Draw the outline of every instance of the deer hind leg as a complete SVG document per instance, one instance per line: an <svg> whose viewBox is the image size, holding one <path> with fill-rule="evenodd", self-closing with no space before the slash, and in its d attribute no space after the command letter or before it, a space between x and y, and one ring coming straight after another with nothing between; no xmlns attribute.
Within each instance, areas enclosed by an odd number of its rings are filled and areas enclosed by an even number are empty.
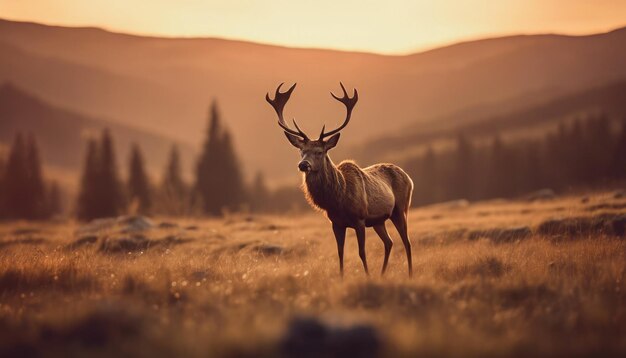
<svg viewBox="0 0 626 358"><path fill-rule="evenodd" d="M381 274L382 275L384 274L387 268L389 258L390 254L393 244L393 242L387 231L384 222L383 224L377 225L373 227L375 231L384 243L385 254Z"/></svg>
<svg viewBox="0 0 626 358"><path fill-rule="evenodd" d="M355 227L355 231L356 233L359 251L359 255L363 264L364 269L366 274L369 275L369 271L368 269L366 257L365 240L365 226L366 225L362 224Z"/></svg>
<svg viewBox="0 0 626 358"><path fill-rule="evenodd" d="M344 258L344 247L346 232L346 227L337 225L333 223L333 230L336 240L337 244L338 256L339 260L340 272L341 277L343 277L344 269L343 256Z"/></svg>
<svg viewBox="0 0 626 358"><path fill-rule="evenodd" d="M409 278L412 277L413 270L412 267L412 258L411 245L410 240L408 236L408 232L407 218L406 211L400 210L396 207L396 208L392 214L391 219L394 225L399 233L404 245L407 257Z"/></svg>

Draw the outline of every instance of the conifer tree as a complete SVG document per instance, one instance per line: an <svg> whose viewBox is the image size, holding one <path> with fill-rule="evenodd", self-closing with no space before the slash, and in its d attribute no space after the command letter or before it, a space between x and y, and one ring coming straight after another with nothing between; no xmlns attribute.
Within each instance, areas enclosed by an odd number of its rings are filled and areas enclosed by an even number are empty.
<svg viewBox="0 0 626 358"><path fill-rule="evenodd" d="M217 202L216 194L217 183L215 179L217 175L215 173L218 169L216 166L218 161L217 158L219 154L219 141L220 137L219 116L217 110L217 106L214 100L211 106L210 111L209 124L207 136L199 162L197 166L196 177L196 183L195 188L199 195L202 202L204 213L219 214L221 208L215 206Z"/></svg>
<svg viewBox="0 0 626 358"><path fill-rule="evenodd" d="M135 143L132 147L131 156L129 164L129 171L128 190L129 198L132 202L136 201L138 205L138 213L145 214L149 213L152 205L151 190L149 180L145 170L143 157L140 148Z"/></svg>
<svg viewBox="0 0 626 358"><path fill-rule="evenodd" d="M42 173L41 162L38 147L35 139L33 135L29 134L27 138L26 152L27 180L24 184L25 190L23 194L24 199L30 206L29 212L30 210L29 219L42 219L47 216L46 197L46 190Z"/></svg>
<svg viewBox="0 0 626 358"><path fill-rule="evenodd" d="M491 145L490 162L490 168L487 179L488 183L486 197L506 197L511 195L512 187L511 177L507 169L510 164L511 157L509 154L509 150L504 144L499 136L495 136Z"/></svg>
<svg viewBox="0 0 626 358"><path fill-rule="evenodd" d="M125 204L120 182L117 172L117 167L114 150L113 141L109 130L105 129L102 134L99 151L99 167L97 181L97 194L99 209L99 213L98 217L104 217L117 216L123 211Z"/></svg>
<svg viewBox="0 0 626 358"><path fill-rule="evenodd" d="M77 211L77 215L80 220L90 220L99 217L99 214L97 189L99 170L100 166L98 145L95 139L90 139L88 142L85 160L78 199Z"/></svg>
<svg viewBox="0 0 626 358"><path fill-rule="evenodd" d="M450 178L452 198L456 199L463 198L473 199L474 177L474 156L472 144L465 135L461 133L457 136L456 151L453 160L453 168Z"/></svg>
<svg viewBox="0 0 626 358"><path fill-rule="evenodd" d="M170 154L169 160L164 172L161 187L161 202L160 209L169 214L181 215L185 213L189 210L188 203L188 197L186 185L182 177L181 171L182 173L179 150L177 146L173 144Z"/></svg>
<svg viewBox="0 0 626 358"><path fill-rule="evenodd" d="M83 173L81 181L81 187L78 199L78 206L77 215L80 220L89 220L97 218L116 216L122 212L125 204L122 189L118 178L115 158L112 139L109 131L104 129L99 145L94 139L88 142L87 150Z"/></svg>
<svg viewBox="0 0 626 358"><path fill-rule="evenodd" d="M179 194L183 194L185 190L185 186L184 182L182 178L180 156L178 148L175 144L171 150L168 163L163 177L163 181L162 186L166 188L170 189L175 193Z"/></svg>
<svg viewBox="0 0 626 358"><path fill-rule="evenodd" d="M7 164L5 170L5 174L3 186L6 194L3 198L3 207L6 209L6 218L21 218L27 215L28 209L27 203L23 200L22 195L24 191L24 185L27 181L26 150L24 139L21 133L17 133L11 146Z"/></svg>
<svg viewBox="0 0 626 358"><path fill-rule="evenodd" d="M616 138L615 144L613 150L612 158L610 168L611 178L619 180L626 180L626 121L622 121L620 131Z"/></svg>
<svg viewBox="0 0 626 358"><path fill-rule="evenodd" d="M210 110L209 127L206 139L201 156L196 169L196 183L195 188L199 195L203 205L203 212L212 215L221 215L224 209L235 210L241 203L244 190L238 161L233 147L232 140L228 131L222 128L216 102L213 102Z"/></svg>
<svg viewBox="0 0 626 358"><path fill-rule="evenodd" d="M33 136L29 135L25 141L21 133L17 133L11 148L8 162L4 171L5 173L2 186L4 191L2 199L5 217L16 219L42 219L46 217L45 204L45 193L40 160L37 145Z"/></svg>
<svg viewBox="0 0 626 358"><path fill-rule="evenodd" d="M236 155L230 132L225 130L222 135L221 143L222 161L221 171L223 178L223 190L224 200L223 198L224 207L234 210L243 202L245 190L241 171L239 161Z"/></svg>
<svg viewBox="0 0 626 358"><path fill-rule="evenodd" d="M250 189L249 198L251 206L251 210L255 212L260 212L267 211L269 207L268 201L270 198L270 193L267 187L263 173L260 170L255 176L252 185Z"/></svg>

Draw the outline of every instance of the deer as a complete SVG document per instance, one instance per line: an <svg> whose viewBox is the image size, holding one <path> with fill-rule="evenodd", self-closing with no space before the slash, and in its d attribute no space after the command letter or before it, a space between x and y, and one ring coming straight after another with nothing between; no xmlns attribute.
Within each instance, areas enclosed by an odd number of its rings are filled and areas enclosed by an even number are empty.
<svg viewBox="0 0 626 358"><path fill-rule="evenodd" d="M294 130L286 124L283 115L283 110L296 86L296 82L286 92L281 92L282 83L277 87L273 100L267 92L266 100L274 109L278 117L278 124L291 144L299 150L301 158L296 167L303 173L303 189L306 199L313 208L322 211L331 223L337 246L340 276L344 276L344 246L347 228L355 230L359 253L365 273L369 276L365 247L366 227L372 227L384 244L384 258L381 271L382 276L386 271L393 242L385 226L386 220L391 220L402 240L407 258L409 277L412 277L412 255L407 220L413 189L413 182L406 172L394 164L383 163L361 168L352 160L347 160L335 165L327 153L338 144L341 132L350 122L352 112L358 100L358 93L355 87L351 98L340 81L343 97L338 97L331 90L330 95L345 106L347 112L343 123L335 129L326 132L324 124L317 140L311 140L301 129L293 118Z"/></svg>

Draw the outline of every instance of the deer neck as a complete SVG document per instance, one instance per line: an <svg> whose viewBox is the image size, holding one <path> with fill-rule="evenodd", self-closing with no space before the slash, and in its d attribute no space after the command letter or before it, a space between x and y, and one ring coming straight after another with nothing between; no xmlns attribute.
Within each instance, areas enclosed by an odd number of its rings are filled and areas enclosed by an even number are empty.
<svg viewBox="0 0 626 358"><path fill-rule="evenodd" d="M334 164L328 155L326 155L324 167L317 171L305 174L305 182L307 198L311 204L327 211L340 206L340 202L341 194L344 190L345 184L345 179L341 173Z"/></svg>

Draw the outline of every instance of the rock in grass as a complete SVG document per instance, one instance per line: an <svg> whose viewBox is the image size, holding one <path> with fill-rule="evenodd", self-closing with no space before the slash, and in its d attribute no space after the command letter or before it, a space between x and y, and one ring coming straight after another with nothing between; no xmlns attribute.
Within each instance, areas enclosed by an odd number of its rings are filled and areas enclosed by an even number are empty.
<svg viewBox="0 0 626 358"><path fill-rule="evenodd" d="M556 196L555 192L551 189L546 188L527 194L525 197L526 200L531 201L550 200L555 198Z"/></svg>
<svg viewBox="0 0 626 358"><path fill-rule="evenodd" d="M140 235L136 235L131 237L107 237L102 241L98 250L104 253L122 253L142 251L146 250L150 247L151 241L144 237Z"/></svg>
<svg viewBox="0 0 626 358"><path fill-rule="evenodd" d="M601 214L596 216L584 217L576 217L546 220L539 225L537 231L540 234L550 236L570 236L593 235L612 235L622 237L625 235L626 227L626 214Z"/></svg>
<svg viewBox="0 0 626 358"><path fill-rule="evenodd" d="M287 251L281 246L270 244L261 244L253 247L253 250L262 255L267 256L272 256L281 255L285 253Z"/></svg>
<svg viewBox="0 0 626 358"><path fill-rule="evenodd" d="M128 233L129 232L138 232L150 229L155 227L154 223L148 218L144 216L119 216L119 217L95 219L77 229L77 234L81 235L88 234L93 234L104 231Z"/></svg>
<svg viewBox="0 0 626 358"><path fill-rule="evenodd" d="M118 224L123 232L134 232L147 230L155 227L154 223L148 218L144 216L124 216L117 219Z"/></svg>
<svg viewBox="0 0 626 358"><path fill-rule="evenodd" d="M465 199L457 199L459 200L453 200L429 205L426 207L430 209L447 210L454 210L466 208L470 205L469 201Z"/></svg>
<svg viewBox="0 0 626 358"><path fill-rule="evenodd" d="M67 244L65 248L69 250L73 250L89 245L94 244L98 241L98 236L94 235L88 235L81 237L68 245Z"/></svg>
<svg viewBox="0 0 626 358"><path fill-rule="evenodd" d="M18 228L14 230L13 229L12 234L16 236L25 235L30 235L40 233L40 230L36 228Z"/></svg>
<svg viewBox="0 0 626 358"><path fill-rule="evenodd" d="M532 231L529 227L525 226L509 228L497 228L485 230L479 230L471 231L468 235L468 240L476 240L480 238L486 238L490 240L495 243L512 242L530 237L532 235Z"/></svg>
<svg viewBox="0 0 626 358"><path fill-rule="evenodd" d="M160 228L166 229L171 228L178 228L179 226L178 224L170 222L162 222L157 226Z"/></svg>

